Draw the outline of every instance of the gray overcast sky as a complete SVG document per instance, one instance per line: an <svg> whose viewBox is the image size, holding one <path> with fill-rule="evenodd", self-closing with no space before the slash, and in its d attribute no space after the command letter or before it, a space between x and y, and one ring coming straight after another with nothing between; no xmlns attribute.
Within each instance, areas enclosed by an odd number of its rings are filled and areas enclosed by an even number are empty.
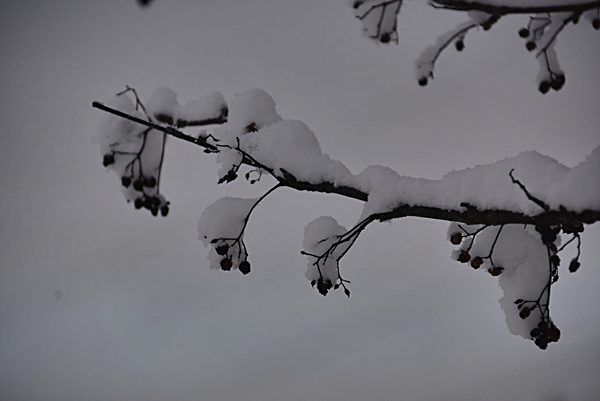
<svg viewBox="0 0 600 401"><path fill-rule="evenodd" d="M208 270L205 250L197 239L196 224L203 209L221 196L257 196L270 184L217 186L215 158L173 139L168 145L162 188L173 207L168 219L154 219L124 203L115 174L104 172L97 146L90 142L102 114L90 107L93 100L104 101L130 84L146 98L160 85L175 89L182 103L218 89L230 100L238 92L258 86L273 95L281 116L304 121L316 134L324 150L357 173L370 164L388 165L402 174L436 179L449 171L492 162L534 149L573 167L600 144L600 34L585 23L565 29L556 48L568 79L563 91L542 96L536 90L537 63L516 33L529 17L507 18L488 32L471 32L461 55L450 49L439 58L435 81L423 89L414 82L413 60L436 36L465 18L457 13L433 11L422 0L405 3L399 24L400 46L378 46L361 37L359 25L343 1L159 1L143 11L132 1L4 1L0 3L0 115L3 130L0 160L0 398L8 400L346 400L594 400L600 392L600 311L599 226L588 227L583 238L582 269L575 275L564 274L553 290L553 316L564 336L543 353L530 342L509 334L497 301L502 294L494 278L451 261L445 223L412 219L369 227L342 263L345 276L352 281L350 300L338 292L321 298L303 277L307 262L300 254L304 225L321 215L331 215L349 227L360 215L361 204L333 196L278 191L261 204L251 219L247 239L253 271L249 276Z"/></svg>

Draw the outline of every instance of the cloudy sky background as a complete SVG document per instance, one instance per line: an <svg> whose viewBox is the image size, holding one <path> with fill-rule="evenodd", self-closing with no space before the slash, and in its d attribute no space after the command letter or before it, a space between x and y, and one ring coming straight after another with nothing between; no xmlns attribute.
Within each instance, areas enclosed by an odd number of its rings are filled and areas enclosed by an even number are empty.
<svg viewBox="0 0 600 401"><path fill-rule="evenodd" d="M496 279L450 260L451 245L445 241L447 223L409 219L369 227L341 264L346 278L352 281L350 300L339 291L322 298L305 279L306 260L300 255L304 225L321 215L332 215L347 227L356 223L362 204L336 196L277 190L254 212L246 236L253 268L251 275L211 271L195 229L202 210L221 196L259 196L271 183L217 185L215 158L188 144L169 140L161 188L173 205L168 219L154 218L124 202L116 175L104 172L97 146L90 142L103 113L90 107L93 100L104 101L130 84L146 99L160 85L176 90L181 103L219 89L229 101L237 93L256 86L272 94L283 117L304 121L316 134L324 151L357 173L370 164L388 165L402 174L436 179L449 171L497 161L533 149L574 167L600 143L600 34L584 22L566 28L556 47L568 80L562 91L543 96L536 91L537 63L516 33L529 17L507 18L488 32L469 33L462 55L449 48L439 59L435 82L422 89L414 81L413 60L436 36L466 18L458 13L431 10L422 0L406 3L399 24L400 46L378 46L361 37L359 25L343 1L157 1L147 10L125 0L97 2L67 1L4 1L0 3L0 116L2 131L0 164L0 398L8 400L335 400L593 400L600 392L600 280L599 225L588 227L583 238L582 268L576 275L562 274L552 293L552 314L564 337L542 353L533 343L509 334L497 301L501 294Z"/></svg>

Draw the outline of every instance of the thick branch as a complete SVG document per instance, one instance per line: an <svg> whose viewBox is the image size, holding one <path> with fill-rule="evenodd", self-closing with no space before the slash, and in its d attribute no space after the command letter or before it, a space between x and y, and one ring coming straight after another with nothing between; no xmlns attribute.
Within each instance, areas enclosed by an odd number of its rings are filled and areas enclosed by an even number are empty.
<svg viewBox="0 0 600 401"><path fill-rule="evenodd" d="M392 211L373 215L373 219L382 221L405 217L417 217L469 224L497 225L508 224L527 224L547 226L552 226L575 221L585 224L590 224L600 221L600 211L588 210L578 213L565 210L548 210L534 216L512 211L491 209L487 210L481 210L466 204L461 204L462 210L450 210L425 206L419 206L399 205ZM365 202L368 200L368 194L356 188L347 186L339 186L331 182L323 182L316 184L299 180L289 174L276 175L269 170L274 177L281 185L301 191L317 192L335 194ZM135 117L109 107L97 102L92 102L94 107L137 123L144 125L212 151L218 152L218 148L211 144L207 143L206 138L200 136L198 140L176 129L155 124ZM257 162L245 155L241 163L256 167Z"/></svg>
<svg viewBox="0 0 600 401"><path fill-rule="evenodd" d="M494 5L482 2L463 0L430 0L432 6L457 11L469 11L473 10L482 11L494 15L523 14L536 14L562 12L581 12L600 7L600 1L590 1L577 4L570 4L566 3L561 5L547 6L525 6L521 7Z"/></svg>

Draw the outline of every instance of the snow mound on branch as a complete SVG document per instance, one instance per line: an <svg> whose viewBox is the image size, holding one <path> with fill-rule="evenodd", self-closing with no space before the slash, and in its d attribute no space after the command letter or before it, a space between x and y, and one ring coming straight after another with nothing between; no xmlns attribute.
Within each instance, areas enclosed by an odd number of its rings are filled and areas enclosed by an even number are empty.
<svg viewBox="0 0 600 401"><path fill-rule="evenodd" d="M316 184L326 181L333 182L342 185L350 180L352 174L341 162L332 160L327 154L322 153L320 145L315 135L302 121L284 120L268 126L257 132L246 135L242 138L243 148L247 150L250 155L261 163L270 167L277 173L283 169L293 175L296 179Z"/></svg>
<svg viewBox="0 0 600 401"><path fill-rule="evenodd" d="M212 239L227 238L236 238L240 233L244 226L245 219L253 205L258 201L254 198L243 198L223 197L207 207L202 214L198 224L198 229L199 239L203 242L205 246L209 246Z"/></svg>
<svg viewBox="0 0 600 401"><path fill-rule="evenodd" d="M257 129L282 120L276 110L276 103L268 93L263 90L254 88L243 92L236 95L232 101L230 107L228 122L226 125L226 129L233 132L238 135L244 134L247 127L254 124Z"/></svg>
<svg viewBox="0 0 600 401"><path fill-rule="evenodd" d="M162 87L157 89L151 96L146 107L148 111L151 115L163 115L170 116L176 124L177 120L189 121L201 121L219 117L222 113L223 109L227 109L227 105L224 98L221 93L215 92L205 95L194 101L189 101L184 105L180 105L177 99L177 95L172 89Z"/></svg>
<svg viewBox="0 0 600 401"><path fill-rule="evenodd" d="M210 269L220 270L220 261L224 258L216 253L215 247L211 246L213 240L229 240L236 239L241 235L244 228L245 220L254 204L256 204L257 199L253 198L241 198L225 197L219 199L204 210L198 223L198 230L199 238L203 243L205 247L211 247L211 250L208 255ZM232 257L233 265L238 267L240 260L237 259L243 256L241 249L240 252L233 252ZM222 241L223 243L232 241Z"/></svg>
<svg viewBox="0 0 600 401"><path fill-rule="evenodd" d="M461 250L466 250L470 247L471 260L478 256L483 258L483 263L477 270L487 275L490 268L495 267L502 267L503 271L498 278L503 295L499 300L510 333L529 339L531 330L539 323L541 316L540 310L536 307L526 319L521 319L515 301L519 299L530 301L537 300L548 282L549 278L547 251L539 233L532 227L510 225L502 227L488 227L476 235L475 241L470 237L464 240L459 249L452 252L452 259L457 260ZM448 232L448 239L454 233L459 232L463 234L475 232L484 227L477 225L470 225L451 223ZM547 303L547 292L541 299L542 304ZM492 254L493 266L488 258L493 245L493 250ZM527 303L527 307L532 307L533 303Z"/></svg>
<svg viewBox="0 0 600 401"><path fill-rule="evenodd" d="M152 177L157 178L160 166L164 141L164 134L155 130L149 130L145 126L106 112L99 124L99 132L91 138L100 146L101 156L112 154L114 162L106 167L114 172L120 177ZM108 101L108 106L137 118L146 120L146 116L141 111L137 110L132 100L127 95L118 95ZM132 186L126 187L121 186L121 190L126 200L130 202L140 196L140 192L136 191ZM164 197L157 192L158 187L144 189L147 195L157 197L161 200L161 204L165 203Z"/></svg>
<svg viewBox="0 0 600 401"><path fill-rule="evenodd" d="M282 175L282 168L299 180L317 184L324 181L329 181L342 185L351 181L352 174L342 163L332 160L327 154L323 154L319 143L314 133L303 122L291 120L282 120L276 110L274 101L264 90L252 89L236 95L231 104L228 123L215 129L215 136L219 139L220 151L216 161L222 165L218 173L220 180L242 163L244 152L263 165L269 167L276 175Z"/></svg>
<svg viewBox="0 0 600 401"><path fill-rule="evenodd" d="M339 236L345 234L347 229L339 224L332 216L321 216L310 223L305 227L303 247L306 253L319 256L325 253L337 240ZM338 277L337 260L346 248L343 244L337 248L326 260L322 259L319 265L323 279L328 280L332 283L336 282ZM319 269L315 264L317 258L308 255L309 262L305 277L310 281L317 280L320 278Z"/></svg>
<svg viewBox="0 0 600 401"><path fill-rule="evenodd" d="M598 146L584 162L573 168L568 168L552 158L533 151L525 152L517 156L486 165L477 166L459 171L452 171L439 180L432 180L402 176L387 167L370 166L357 176L354 182L357 188L369 194L369 199L365 206L362 218L374 213L388 212L401 205L424 206L448 210L463 210L460 205L465 203L482 210L504 210L531 215L538 214L544 210L528 198L522 189L511 180L509 173L513 170L513 177L518 180L525 186L529 193L547 204L552 209L558 210L560 204L573 212L581 212L587 209L594 210L600 209L600 185L594 185L600 180L600 148Z"/></svg>

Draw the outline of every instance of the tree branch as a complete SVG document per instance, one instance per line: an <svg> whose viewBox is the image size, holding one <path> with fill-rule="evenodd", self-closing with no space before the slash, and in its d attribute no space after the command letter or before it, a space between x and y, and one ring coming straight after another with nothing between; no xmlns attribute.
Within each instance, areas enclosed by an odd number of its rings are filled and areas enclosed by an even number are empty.
<svg viewBox="0 0 600 401"><path fill-rule="evenodd" d="M389 212L373 214L373 220L385 221L405 217L417 217L469 224L497 225L508 224L526 224L550 226L576 221L585 224L590 224L600 221L600 211L592 210L587 210L577 213L565 209L557 210L548 210L533 216L513 211L492 209L481 210L464 203L460 205L463 210L450 210L426 206L414 206L401 204ZM368 193L356 188L348 186L339 186L332 182L312 183L298 180L292 176L283 174L280 176L270 172L277 181L283 186L302 191L335 194L364 202L368 201ZM149 127L194 144L214 152L218 152L218 148L210 143L203 137L197 139L171 127L167 127L148 122L104 105L98 102L92 102L93 107ZM245 155L241 163L255 167L257 162Z"/></svg>
<svg viewBox="0 0 600 401"><path fill-rule="evenodd" d="M600 1L594 1L584 2L577 4L566 4L550 6L526 6L522 7L508 6L499 6L483 2L463 0L430 0L430 4L435 8L441 8L456 11L480 11L495 15L522 14L534 14L564 12L581 12L600 7Z"/></svg>

